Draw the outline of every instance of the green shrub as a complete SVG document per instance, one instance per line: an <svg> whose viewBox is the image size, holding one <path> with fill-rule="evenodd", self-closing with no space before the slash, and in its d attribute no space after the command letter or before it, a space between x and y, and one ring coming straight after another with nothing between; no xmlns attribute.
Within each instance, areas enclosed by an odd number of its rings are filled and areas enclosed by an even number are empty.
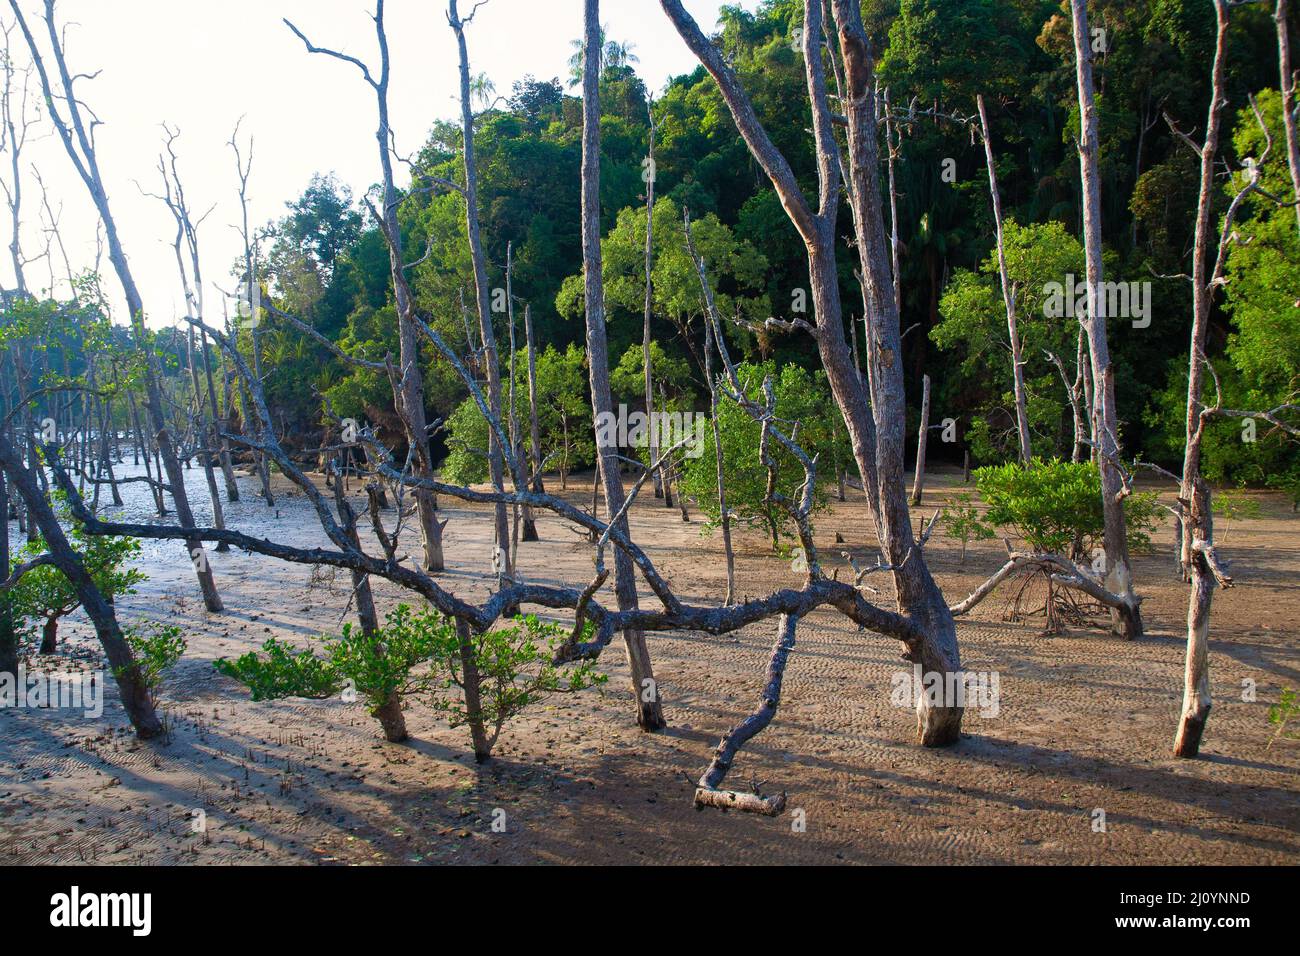
<svg viewBox="0 0 1300 956"><path fill-rule="evenodd" d="M395 694L401 698L423 697L456 728L471 722L464 698L465 681L461 643L454 620L427 609L418 611L403 603L386 616L384 624L371 635L349 622L338 639L325 641L323 656L271 639L263 644L261 654L250 652L233 661L223 658L214 663L218 671L247 685L255 701L288 697L326 698L350 686L364 698L373 714ZM481 700L480 728L492 745L507 720L554 693L573 692L604 683L607 677L595 672L593 663L586 661L560 668L552 663L557 644L569 635L564 628L529 615L516 617L506 626L469 636L478 676L477 687Z"/></svg>
<svg viewBox="0 0 1300 956"><path fill-rule="evenodd" d="M1054 459L1035 461L1027 466L1014 463L977 469L974 474L977 489L988 506L986 521L1023 539L1034 552L1068 554L1075 558L1091 553L1102 541L1104 526L1100 473L1092 462L1073 463ZM1161 514L1155 492L1132 493L1124 500L1129 549L1134 552L1149 551L1151 536Z"/></svg>
<svg viewBox="0 0 1300 956"><path fill-rule="evenodd" d="M1289 739L1294 737L1294 733L1287 733L1286 728L1289 721L1300 714L1300 697L1292 688L1286 688L1282 692L1278 703L1270 706L1268 713L1268 722L1277 726L1268 746L1269 750L1277 740L1285 737Z"/></svg>
<svg viewBox="0 0 1300 956"><path fill-rule="evenodd" d="M127 627L124 632L127 641L132 650L141 679L148 691L152 702L156 704L163 677L182 657L188 645L179 626L152 621L145 622Z"/></svg>
<svg viewBox="0 0 1300 956"><path fill-rule="evenodd" d="M232 661L222 657L213 663L217 671L247 686L254 701L296 697L319 699L328 697L337 692L339 686L329 662L318 657L309 650L297 651L291 645L271 637L262 646L263 657L256 652L249 652Z"/></svg>
<svg viewBox="0 0 1300 956"><path fill-rule="evenodd" d="M559 625L540 621L534 614L514 618L511 626L471 635L477 669L484 728L493 743L506 722L529 706L553 694L574 692L607 682L607 676L597 673L592 662L582 661L562 669L552 663L556 648L569 634ZM441 679L434 689L432 705L447 717L453 728L470 723L463 696L454 689L465 687L458 637L453 626L449 626L446 633L440 633L433 666Z"/></svg>
<svg viewBox="0 0 1300 956"><path fill-rule="evenodd" d="M131 565L142 549L140 542L134 538L87 534L79 523L71 520L64 496L55 492L52 500L60 517L69 523L68 538L101 594L111 603L119 596L134 593L134 586L148 578ZM80 607L80 598L76 589L58 568L52 565L42 565L27 572L9 592L9 605L25 636L34 635L39 621L42 629L42 652L53 653L60 620ZM39 535L16 554L15 564L30 560L49 550Z"/></svg>

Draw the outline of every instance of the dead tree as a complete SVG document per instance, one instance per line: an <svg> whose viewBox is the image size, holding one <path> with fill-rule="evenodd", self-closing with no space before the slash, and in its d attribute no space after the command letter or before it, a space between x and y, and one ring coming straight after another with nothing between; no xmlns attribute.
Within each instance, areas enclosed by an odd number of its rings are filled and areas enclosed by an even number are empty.
<svg viewBox="0 0 1300 956"><path fill-rule="evenodd" d="M20 72L15 67L10 40L13 24L6 24L1 28L4 38L3 62L0 66L3 72L3 87L0 91L0 147L9 151L10 175L8 180L0 179L0 188L4 188L6 203L9 209L12 230L9 250L15 277L15 292L21 297L29 294L24 271L28 261L23 255L21 246L22 204L21 158L33 120L28 111L30 66L23 70L21 90L16 87L15 81Z"/></svg>
<svg viewBox="0 0 1300 956"><path fill-rule="evenodd" d="M896 186L895 165L901 146L901 132L895 139L895 129L890 110L889 90L885 89L883 96L883 101L885 112L885 121L888 186L890 201L890 251L892 287L896 312L901 316L901 274L898 228L897 192Z"/></svg>
<svg viewBox="0 0 1300 956"><path fill-rule="evenodd" d="M482 361L488 385L488 396L492 413L499 417L502 409L502 396L498 356L489 303L490 291L488 282L486 258L482 245L478 200L478 179L468 53L464 30L477 11L478 3L463 20L458 13L457 0L449 0L447 18L456 38L459 57L459 73L461 108L462 144L465 178L462 194L465 200L467 234L472 262L481 341L483 349ZM504 573L512 575L515 561L510 544L510 534L506 508L502 502L495 507L495 523L497 546L501 552L500 566ZM503 451L492 436L489 445L489 476L496 491L504 491Z"/></svg>
<svg viewBox="0 0 1300 956"><path fill-rule="evenodd" d="M583 130L582 139L581 194L586 339L593 413L597 420L614 415L610 386L601 251L600 186L600 127L599 80L602 43L599 19L599 0L584 0ZM635 627L623 631L639 725L647 733L666 727L659 690L643 632ZM601 429L596 428L597 452L608 515L623 535L629 534L624 505L625 498L616 448L602 440ZM629 612L638 608L634 569L626 553L615 552L615 587L620 611Z"/></svg>
<svg viewBox="0 0 1300 956"><path fill-rule="evenodd" d="M645 288L644 295L642 351L646 414L650 427L649 457L651 461L658 460L657 430L654 426L654 397L651 344L651 326L653 295L653 219L656 171L655 158L655 146L657 129L652 100L647 103L649 131L647 164L644 168L643 177L646 184L646 197ZM652 477L655 497L664 499L665 506L672 508L672 496L660 473L656 472Z"/></svg>
<svg viewBox="0 0 1300 956"><path fill-rule="evenodd" d="M913 483L910 501L910 505L920 505L922 501L926 464L926 451L929 427L931 387L931 381L929 375L923 375L922 384L923 388L920 423L917 440L917 448Z"/></svg>
<svg viewBox="0 0 1300 956"><path fill-rule="evenodd" d="M414 298L406 276L407 266L397 212L400 201L394 182L392 159L392 131L389 121L388 93L390 66L388 43L384 23L384 0L377 0L373 17L380 56L379 74L377 78L363 61L346 54L313 45L299 29L286 19L285 24L304 44L308 52L326 55L355 66L375 94L378 118L376 136L382 177L380 209L372 209L388 247L399 330L400 373L388 365L388 375L395 388L395 405L414 453L413 472L420 477L430 477L433 471L415 318ZM426 570L441 571L445 566L441 537L446 522L438 520L436 497L423 488L413 491L422 538Z"/></svg>
<svg viewBox="0 0 1300 956"><path fill-rule="evenodd" d="M228 143L235 155L241 218L240 233L243 244L244 275L242 292L244 311L242 319L249 332L250 350L254 371L260 381L262 377L261 356L261 331L260 282L257 276L258 258L255 239L250 229L247 192L253 161L253 138L249 137L246 158L238 143L239 123L238 121ZM270 479L269 465L265 455L254 453L254 460L263 498L268 507L274 507L275 501Z"/></svg>
<svg viewBox="0 0 1300 956"><path fill-rule="evenodd" d="M1205 350L1215 290L1224 283L1227 257L1236 235L1231 228L1245 198L1260 191L1258 169L1273 147L1266 124L1251 98L1251 105L1267 143L1243 187L1237 191L1223 217L1216 240L1214 207L1215 173L1227 99L1226 83L1228 46L1229 0L1213 0L1216 18L1216 44L1211 76L1211 94L1203 142L1198 145L1165 114L1171 130L1199 157L1200 171L1191 278L1193 312L1186 411L1186 441L1177 512L1181 529L1180 563L1184 577L1191 582L1182 714L1174 746L1174 756L1196 758L1211 707L1208 661L1208 636L1214 587L1231 587L1232 581L1215 555L1210 488L1199 474L1206 422L1216 415L1262 419L1293 436L1300 436L1300 430L1278 417L1297 408L1288 404L1264 413L1224 409L1215 376L1216 403L1208 407L1203 400L1206 369L1214 375Z"/></svg>
<svg viewBox="0 0 1300 956"><path fill-rule="evenodd" d="M515 301L512 282L513 260L513 245L507 242L506 287L510 349L509 378L510 438L515 457L523 462L522 432L517 411L517 377L516 370L517 350L514 313ZM535 518L531 508L526 506L522 510L522 540L529 542L538 541ZM532 421L536 422L535 396L530 373L530 410ZM529 306L525 304L525 325L530 327L531 321L527 314ZM517 540L519 519L518 514L515 523ZM518 540L512 542L512 552L517 546ZM534 459L538 453L534 448ZM535 461L532 468L538 467ZM529 361L532 361L530 350Z"/></svg>
<svg viewBox="0 0 1300 956"><path fill-rule="evenodd" d="M710 318L705 323L705 343L704 347L705 379L710 391L710 413L712 434L715 452L715 469L718 493L718 504L726 564L727 583L724 603L729 605L735 602L735 565L731 534L731 522L727 504L724 469L724 458L719 425L719 387L715 380L712 366L714 325L712 318L716 312L712 289L707 279L704 259L696 254L690 222L689 212L684 212L684 221L688 250L699 274L706 308Z"/></svg>
<svg viewBox="0 0 1300 956"><path fill-rule="evenodd" d="M100 170L93 135L94 120L87 122L85 109L74 88L74 78L68 68L61 36L54 19L55 0L44 0L44 17L59 82L57 90L47 70L38 45L16 0L9 0L27 43L42 86L48 114L68 155L94 203L105 232L110 260L123 288L136 347L143 361L146 409L153 429L153 437L181 526L194 527L194 521L184 483L184 478L166 422L156 360L150 347L144 324L144 305L121 243ZM223 609L210 564L200 538L186 539L187 555L195 570L207 610L216 613ZM61 101L66 115L57 105Z"/></svg>
<svg viewBox="0 0 1300 956"><path fill-rule="evenodd" d="M530 472L533 476L530 486L533 491L544 492L544 486L541 473L543 465L542 461L536 385L536 345L532 321L530 304L525 304L524 318L527 353L527 367L530 416Z"/></svg>
<svg viewBox="0 0 1300 956"><path fill-rule="evenodd" d="M1025 363L1017 321L1015 289L1009 277L1004 243L1002 207L983 94L977 96L977 107L987 170L993 215L1000 281L1007 318L1008 333L1011 353L1018 442L1022 462L1028 464L1033 460L1028 419L1027 398L1024 369ZM919 504L919 498L914 494L912 504Z"/></svg>
<svg viewBox="0 0 1300 956"><path fill-rule="evenodd" d="M165 204L177 225L173 246L178 272L187 309L198 318L204 317L203 283L197 233L206 213L196 221L192 217L179 172L175 144L180 132L163 125L166 156L160 156L158 165L164 191L153 196ZM219 528L225 527L223 508L213 466L215 455L208 438L215 432L215 420L205 422L203 394L196 364L193 329L186 329L186 349L194 403L193 410L198 448L212 506L214 525ZM241 204L244 199L245 176L241 181ZM247 230L246 202L244 219ZM228 550L218 545L217 551Z"/></svg>
<svg viewBox="0 0 1300 956"><path fill-rule="evenodd" d="M1113 365L1110 358L1107 333L1107 299L1102 286L1103 276L1098 128L1099 124L1093 87L1091 38L1085 0L1070 0L1076 67L1077 94L1080 111L1080 134L1077 144L1082 179L1084 240L1088 309L1080 320L1087 334L1092 365L1094 432L1099 452L1098 463L1101 478L1104 521L1103 545L1105 554L1107 587L1129 599L1127 610L1112 610L1112 631L1130 640L1142 636L1142 621L1139 603L1134 592L1128 549L1121 480L1115 461L1119 457L1118 426Z"/></svg>
<svg viewBox="0 0 1300 956"><path fill-rule="evenodd" d="M927 671L945 674L961 669L955 624L914 536L909 515L903 465L906 427L898 309L893 295L889 247L884 230L879 184L874 62L860 12L853 0L832 2L844 77L841 99L848 132L847 192L855 226L864 288L868 357L866 383L856 370L844 335L835 253L840 184L835 140L824 71L821 0L805 0L802 52L810 96L817 161L818 195L815 208L799 185L789 163L772 142L735 73L678 0L661 0L661 5L688 46L712 76L743 139L770 181L806 246L816 325L798 320L784 325L813 335L835 399L845 422L855 459L893 578L899 608L932 636L934 655L920 662ZM961 707L932 705L925 695L918 695L918 738L932 746L952 744L960 735Z"/></svg>

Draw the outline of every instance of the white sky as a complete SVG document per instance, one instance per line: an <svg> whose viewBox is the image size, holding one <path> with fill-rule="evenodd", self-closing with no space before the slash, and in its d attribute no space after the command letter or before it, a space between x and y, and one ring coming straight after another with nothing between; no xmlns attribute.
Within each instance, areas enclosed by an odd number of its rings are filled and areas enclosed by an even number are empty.
<svg viewBox="0 0 1300 956"><path fill-rule="evenodd" d="M254 136L249 218L256 227L281 216L316 172L334 172L358 196L379 177L374 96L354 66L308 52L280 20L287 16L314 42L378 64L370 0L60 0L55 14L67 28L68 65L73 73L102 71L95 80L78 84L79 95L105 123L97 129L99 158L114 215L153 326L170 323L184 308L173 252L174 221L160 201L142 196L137 182L150 192L161 191L157 164L164 120L182 132L176 145L187 198L196 216L216 204L199 231L209 316L220 316L215 283L229 287L229 268L241 251L235 161L227 140L242 114L241 143ZM392 64L389 105L399 153L417 152L434 120L459 115L456 47L441 0L387 0L385 14ZM572 41L582 33L582 0L489 0L467 30L472 73L487 72L501 95L526 74L566 81ZM60 230L76 270L93 266L96 216L52 126L46 121L34 130L22 155L24 181L23 248L29 258L45 246L38 214L41 197L30 168L38 166L55 209L61 208ZM636 68L652 91L658 92L670 77L694 69L696 63L655 0L604 0L601 15L612 39L635 43ZM715 27L719 0L687 0L686 6L707 33ZM48 51L40 0L18 0L44 51ZM26 267L27 283L37 292L49 286L50 268L43 260ZM105 257L100 269L115 312L121 310L121 288ZM0 257L0 284L14 286L8 253ZM25 43L16 29L12 38L16 62L27 62ZM55 288L65 289L63 261L55 253ZM7 214L0 225L5 244L10 240ZM9 23L13 14L4 3L0 15ZM461 0L462 16L474 0Z"/></svg>

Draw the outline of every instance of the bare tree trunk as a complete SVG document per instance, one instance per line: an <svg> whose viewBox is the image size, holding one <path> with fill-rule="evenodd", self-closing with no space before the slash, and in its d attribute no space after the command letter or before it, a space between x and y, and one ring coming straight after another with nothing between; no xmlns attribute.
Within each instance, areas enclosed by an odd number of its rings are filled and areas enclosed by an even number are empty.
<svg viewBox="0 0 1300 956"><path fill-rule="evenodd" d="M1008 273L1003 232L1003 218L995 164L983 94L976 96L993 212L1000 281L1005 306L1013 369L1013 379L1019 449L1022 462L1028 465L1032 460L1032 453L1028 417L1023 355L1016 314L1016 294ZM913 504L919 504L919 499L914 493Z"/></svg>
<svg viewBox="0 0 1300 956"><path fill-rule="evenodd" d="M145 332L143 302L127 262L100 173L94 144L82 114L83 108L73 92L73 79L65 60L61 35L54 21L54 1L45 0L45 16L50 42L59 74L63 95L56 91L46 69L38 47L17 1L11 0L11 5L26 40L42 84L49 117L58 132L66 151L87 189L104 226L110 260L122 284L137 349L144 360L146 407L154 429L154 436L180 524L187 528L195 527L181 470L166 422L158 379L159 375ZM207 610L216 613L224 609L201 541L195 538L185 541L188 556L195 570ZM67 111L67 118L52 105L61 101Z"/></svg>
<svg viewBox="0 0 1300 956"><path fill-rule="evenodd" d="M485 729L481 702L480 681L475 650L469 626L462 618L456 618L456 629L460 642L459 647L462 669L462 687L466 708L466 721L469 726L476 762L482 763L489 759L491 754L491 744Z"/></svg>
<svg viewBox="0 0 1300 956"><path fill-rule="evenodd" d="M6 436L0 434L0 464L13 486L25 501L31 518L38 526L54 565L62 573L77 592L81 605L90 619L107 656L111 671L118 685L124 708L139 737L145 739L162 735L164 728L155 711L149 692L111 605L104 597L85 568L80 557L71 546L45 495L37 485L31 472Z"/></svg>
<svg viewBox="0 0 1300 956"><path fill-rule="evenodd" d="M502 395L497 351L489 304L490 293L477 204L477 170L468 55L463 22L458 15L457 0L449 0L448 19L456 35L459 58L461 111L465 181L466 223L474 274L477 306L483 349L483 363L487 378L489 407L493 416L500 421L502 414ZM496 541L503 554L502 569L514 567L510 550L510 532L505 502L497 502L495 508ZM494 434L489 429L489 470L493 488L499 492L504 491L503 452Z"/></svg>
<svg viewBox="0 0 1300 956"><path fill-rule="evenodd" d="M650 434L649 463L658 462L659 450L656 439L659 430L654 425L654 398L651 343L651 325L653 294L653 217L656 170L654 155L657 127L653 114L652 104L648 104L649 144L648 165L643 176L646 183L646 205L645 282L642 352L646 418ZM652 475L655 498L665 498L664 484L661 471L657 468ZM667 507L672 507L671 494L664 500Z"/></svg>
<svg viewBox="0 0 1300 956"><path fill-rule="evenodd" d="M923 391L920 424L917 442L917 450L913 484L910 505L921 505L925 476L927 443L929 427L931 384L929 375L923 375Z"/></svg>
<svg viewBox="0 0 1300 956"><path fill-rule="evenodd" d="M525 304L525 331L528 353L528 379L530 418L530 468L532 475L531 487L534 492L543 493L544 487L541 473L542 461L536 387L536 347L531 316L531 306ZM526 534L524 540L530 540ZM534 528L534 536L532 540L536 540Z"/></svg>
<svg viewBox="0 0 1300 956"><path fill-rule="evenodd" d="M1207 644L1214 577L1210 572L1213 538L1209 489L1199 475L1204 425L1202 394L1207 357L1205 349L1211 315L1213 284L1217 276L1219 259L1209 260L1214 227L1215 164L1222 132L1222 115L1225 105L1228 11L1227 0L1213 0L1216 14L1216 44L1204 143L1200 148L1200 176L1192 265L1193 311L1186 410L1186 438L1180 499L1185 502L1180 553L1184 577L1191 579L1183 713L1174 751L1176 756L1196 757L1210 706Z"/></svg>
<svg viewBox="0 0 1300 956"><path fill-rule="evenodd" d="M1274 18L1276 25L1279 54L1280 87L1282 98L1281 109L1285 134L1288 164L1296 203L1297 224L1300 229L1300 136L1297 132L1296 76L1292 68L1288 27L1288 0L1277 0Z"/></svg>
<svg viewBox="0 0 1300 956"><path fill-rule="evenodd" d="M892 287L896 312L901 316L901 284L898 227L897 194L895 175L896 148L892 115L890 108L889 90L885 89L883 96L885 110L886 148L889 198L890 206L890 250ZM898 144L901 146L901 135Z"/></svg>
<svg viewBox="0 0 1300 956"><path fill-rule="evenodd" d="M17 680L18 654L18 636L14 614L8 592L0 593L0 674L10 674ZM9 532L10 497L4 471L0 467L0 580L6 580L11 572L11 552ZM4 435L8 441L7 430Z"/></svg>
<svg viewBox="0 0 1300 956"><path fill-rule="evenodd" d="M512 286L512 244L507 243L507 256L506 286L509 321L509 332L511 356L509 365L510 383L509 395L510 413L510 438L515 459L522 464L525 460L521 428L517 412L516 338L515 334L514 301ZM522 508L522 541L538 541L533 509L526 503ZM530 409L535 418L535 400L532 396L532 386L530 377ZM519 531L519 513L516 507L515 530ZM527 317L528 306L525 305L525 325L531 324ZM512 553L516 548L512 544Z"/></svg>
<svg viewBox="0 0 1300 956"><path fill-rule="evenodd" d="M582 236L584 269L586 334L593 412L594 416L611 415L614 409L610 389L600 242L600 119L599 86L601 35L599 19L599 0L584 0L583 134L582 139ZM643 632L630 628L623 632L639 726L648 733L665 727L661 698ZM597 428L597 452L610 520L623 508L624 496L616 449L605 445ZM615 588L618 607L624 611L638 608L635 571L630 559L621 548L615 553ZM630 534L626 515L617 522L619 532Z"/></svg>
<svg viewBox="0 0 1300 956"><path fill-rule="evenodd" d="M713 341L712 321L705 321L705 377L710 389L711 428L715 451L715 463L719 514L726 562L727 584L724 604L729 605L735 603L735 566L731 534L731 525L726 496L724 472L724 456L720 437L719 418L718 384L715 380L712 367Z"/></svg>
<svg viewBox="0 0 1300 956"><path fill-rule="evenodd" d="M1197 477L1188 512L1187 526L1191 543L1188 553L1188 566L1191 582L1188 610L1183 706L1174 746L1174 756L1193 759L1198 756L1200 744L1212 705L1209 674L1208 643L1211 609L1216 580L1210 564L1213 535L1210 490L1204 481Z"/></svg>
<svg viewBox="0 0 1300 956"><path fill-rule="evenodd" d="M1133 589L1123 504L1123 484L1117 461L1120 452L1113 366L1110 359L1107 334L1106 298L1102 285L1103 281L1098 123L1093 86L1091 41L1085 0L1070 0L1076 61L1077 90L1081 116L1081 131L1078 147L1083 188L1083 214L1087 280L1088 314L1083 320L1090 347L1094 397L1094 427L1102 489L1104 520L1103 542L1106 560L1106 588L1126 598L1126 609L1112 609L1112 631L1130 640L1141 636L1143 628L1139 604Z"/></svg>
<svg viewBox="0 0 1300 956"><path fill-rule="evenodd" d="M232 467L228 439L218 433L218 429L228 429L228 422L224 422L219 412L211 365L210 350L206 332L201 330L199 334L210 417L211 437L209 443L219 449L219 462L224 478L228 502L238 502L239 494Z"/></svg>
<svg viewBox="0 0 1300 956"><path fill-rule="evenodd" d="M203 422L203 398L200 380L195 363L194 334L190 328L187 332L187 347L192 385L194 392L196 409L197 439L204 472L212 504L214 526L219 529L225 529L224 515L212 460L215 455L210 437L215 429L215 421ZM218 552L229 551L229 545L222 542L215 547Z"/></svg>
<svg viewBox="0 0 1300 956"><path fill-rule="evenodd" d="M1091 402L1088 396L1088 374L1085 330L1080 326L1076 352L1076 384L1071 393L1071 403L1074 422L1074 442L1072 453L1072 462L1082 462L1088 454L1088 442L1091 436L1088 423L1091 419Z"/></svg>
<svg viewBox="0 0 1300 956"><path fill-rule="evenodd" d="M390 73L390 55L384 21L384 0L377 0L374 20L380 55L380 68L378 79L359 61L331 50L316 47L290 22L285 23L303 42L309 52L326 54L358 66L376 98L378 124L376 136L383 186L382 208L374 211L388 247L396 310L398 318L400 370L389 369L396 409L403 423L413 455L412 473L416 478L431 479L433 473L413 298L406 275L407 266L397 212L399 203L392 167L392 132L389 120L388 88ZM422 541L425 569L431 571L443 571L445 566L442 535L446 522L438 519L436 495L427 489L417 488L413 490Z"/></svg>

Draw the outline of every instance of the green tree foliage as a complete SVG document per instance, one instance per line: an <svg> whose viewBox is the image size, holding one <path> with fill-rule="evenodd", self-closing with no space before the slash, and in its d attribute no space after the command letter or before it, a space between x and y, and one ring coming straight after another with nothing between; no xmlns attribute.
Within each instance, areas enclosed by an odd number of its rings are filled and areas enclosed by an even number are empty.
<svg viewBox="0 0 1300 956"><path fill-rule="evenodd" d="M81 606L80 597L71 583L55 566L47 564L28 570L10 592L9 601L14 614L24 622L29 634L34 634L36 625L40 623L42 653L52 653L55 649L59 622ZM141 550L140 542L134 538L87 534L79 523L71 522L66 504L57 500L57 511L69 525L69 541L81 558L94 583L109 602L122 595L134 593L135 586L147 577L132 565ZM46 552L45 540L38 535L17 553L16 563L28 561Z"/></svg>
<svg viewBox="0 0 1300 956"><path fill-rule="evenodd" d="M1073 442L1073 421L1060 375L1044 354L1046 350L1061 358L1073 373L1079 324L1074 318L1061 315L1048 287L1054 282L1060 291L1071 275L1080 284L1084 278L1084 256L1081 244L1057 221L1023 227L1009 218L1004 224L1004 246L1024 358L1031 434L1036 455L1067 455ZM943 388L943 407L967 412L973 421L968 437L976 458L986 461L1015 457L1017 451L1012 369L1006 309L1001 290L997 252L992 250L976 271L957 270L940 303L942 321L931 332L931 339L942 349L961 356L960 377Z"/></svg>
<svg viewBox="0 0 1300 956"><path fill-rule="evenodd" d="M977 469L973 474L979 494L988 506L984 521L1025 541L1033 552L1067 555L1076 559L1092 554L1100 545L1104 524L1099 470L1092 462L1071 463L1059 460L1036 460L1028 466L1013 463ZM1149 550L1151 534L1161 514L1155 492L1137 492L1124 499L1129 546L1135 552Z"/></svg>
<svg viewBox="0 0 1300 956"><path fill-rule="evenodd" d="M775 416L787 423L799 422L798 442L808 455L819 455L819 483L814 492L814 512L825 507L827 500L823 482L833 475L826 463L834 458L836 442L844 442L842 423L837 433L832 416L838 416L822 372L815 375L796 365L776 366L770 363L739 365L737 371L748 397L761 402L763 379L770 377L776 402ZM766 530L774 550L780 546L780 538L793 530L793 521L781 506L766 502L768 471L759 457L761 429L747 411L725 397L719 404L717 423L724 456L723 478L728 508L734 521ZM715 447L711 429L705 427L699 457L686 458L682 490L695 498L708 520L709 529L717 526L721 518L718 501ZM805 478L802 465L789 451L772 440L769 450L777 464L776 491L795 500Z"/></svg>

